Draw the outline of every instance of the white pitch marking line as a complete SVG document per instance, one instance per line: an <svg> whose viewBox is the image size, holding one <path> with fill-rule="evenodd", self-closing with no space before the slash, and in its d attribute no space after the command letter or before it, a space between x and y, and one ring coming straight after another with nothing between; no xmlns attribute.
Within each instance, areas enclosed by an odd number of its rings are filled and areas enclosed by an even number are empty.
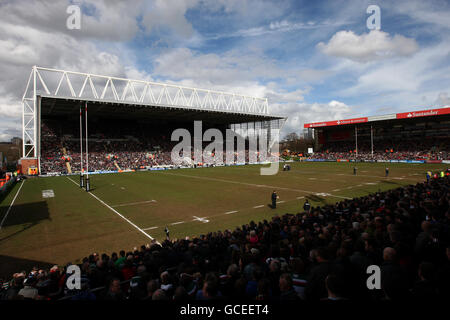
<svg viewBox="0 0 450 320"><path fill-rule="evenodd" d="M225 214L229 214L236 213L239 211L235 210L234 211L230 211L223 213Z"/></svg>
<svg viewBox="0 0 450 320"><path fill-rule="evenodd" d="M151 227L143 229L142 230L146 231L147 230L151 230L159 228L156 226L155 227Z"/></svg>
<svg viewBox="0 0 450 320"><path fill-rule="evenodd" d="M5 215L0 223L0 231L2 227L4 222L6 219L16 199L25 181L24 179L18 190L9 207L8 208L8 209Z"/></svg>
<svg viewBox="0 0 450 320"><path fill-rule="evenodd" d="M305 197L303 196L299 197L295 198L297 199L303 199Z"/></svg>
<svg viewBox="0 0 450 320"><path fill-rule="evenodd" d="M176 225L184 223L184 221L179 221L181 222L176 222L169 224L172 225Z"/></svg>
<svg viewBox="0 0 450 320"><path fill-rule="evenodd" d="M204 223L208 223L209 221L209 220L205 218L207 217L202 217L192 216L194 217L193 221L199 221Z"/></svg>
<svg viewBox="0 0 450 320"><path fill-rule="evenodd" d="M286 201L277 201L278 205L280 203L284 203Z"/></svg>
<svg viewBox="0 0 450 320"><path fill-rule="evenodd" d="M149 201L144 201L138 202L128 203L113 205L110 206L114 208L117 207L127 206L143 204L148 203L156 202L156 200L147 200Z"/></svg>
<svg viewBox="0 0 450 320"><path fill-rule="evenodd" d="M305 190L274 186L266 185L257 185L255 184L236 181L231 180L221 179L206 177L190 175L164 172L163 174L178 176L186 177L191 178L208 180L213 181L223 182L236 184L245 185L253 187L263 187L273 189L285 190L299 192L305 193L314 194L315 192ZM351 199L351 198L335 195L330 194L331 197L347 199Z"/></svg>
<svg viewBox="0 0 450 320"><path fill-rule="evenodd" d="M264 205L260 205L252 207L256 209L257 208L265 207L264 206Z"/></svg>
<svg viewBox="0 0 450 320"><path fill-rule="evenodd" d="M340 191L340 189L335 189L332 191Z"/></svg>
<svg viewBox="0 0 450 320"><path fill-rule="evenodd" d="M96 199L101 203L127 222L150 239L153 240L154 238L152 237L143 230L136 225L113 208L107 204L102 200L92 193L90 192L87 193ZM75 185L79 186L76 182L68 177L66 178L68 179L74 183Z"/></svg>

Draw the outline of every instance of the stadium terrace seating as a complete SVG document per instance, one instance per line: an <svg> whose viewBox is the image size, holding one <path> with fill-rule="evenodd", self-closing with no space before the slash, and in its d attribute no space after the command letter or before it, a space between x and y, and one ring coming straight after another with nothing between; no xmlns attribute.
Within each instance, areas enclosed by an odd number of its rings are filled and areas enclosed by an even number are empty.
<svg viewBox="0 0 450 320"><path fill-rule="evenodd" d="M115 171L119 169L138 169L144 167L164 166L175 165L171 160L171 150L177 142L170 141L171 131L167 129L162 134L159 128L156 132L150 128L131 125L117 125L116 130L111 130L111 125L103 127L97 123L94 129L89 135L89 171ZM79 171L81 154L78 128L65 125L63 129L60 122L47 120L43 122L41 138L42 142L41 155L41 173L67 173L66 161L70 162L73 171ZM249 162L249 151L246 149L245 158ZM224 152L222 161L226 162L226 153ZM207 146L209 142L204 142L203 148ZM83 156L84 161L86 156L84 149ZM194 159L194 155L191 151L191 159ZM63 153L65 148L67 154ZM234 159L237 161L237 154Z"/></svg>
<svg viewBox="0 0 450 320"><path fill-rule="evenodd" d="M134 169L143 166L170 165L170 156L171 144L163 134L151 132L148 128L144 129L134 125L121 125L115 127L96 125L89 135L89 171L106 170L118 170L117 166L123 169ZM41 168L42 173L56 172L67 173L65 162L69 161L75 171L80 170L80 157L81 153L78 128L65 125L63 129L58 121L47 120L43 122L41 138L42 143ZM67 154L62 153L65 147Z"/></svg>
<svg viewBox="0 0 450 320"><path fill-rule="evenodd" d="M81 290L69 291L65 285L65 267L56 266L47 271L35 268L30 272L16 273L1 286L0 300L24 299L123 300L172 300L179 301L235 299L240 301L261 299L266 301L340 299L380 301L385 300L417 299L422 302L428 299L450 299L450 180L448 176L416 184L312 209L308 213L286 214L256 223L252 222L232 230L217 231L191 239L169 239L160 244L156 241L129 251L121 251L110 255L94 253L85 258L80 265L82 275ZM373 263L381 267L381 290L368 290L366 268Z"/></svg>
<svg viewBox="0 0 450 320"><path fill-rule="evenodd" d="M329 143L323 146L320 151L314 153L308 159L323 159L332 160L343 159L366 160L446 160L450 159L450 147L448 139L430 139L417 141L409 140L387 141L378 142L374 148L374 153L371 152L371 147L369 143L358 143L358 152L356 155L354 143Z"/></svg>
<svg viewBox="0 0 450 320"><path fill-rule="evenodd" d="M125 124L121 123L116 125L109 123L103 127L100 122L90 128L89 141L89 171L115 171L119 169L137 169L142 167L163 166L174 165L171 160L171 151L176 142L170 141L171 129L152 128L141 124ZM377 141L375 151L371 153L370 143L361 140L358 146L358 155L354 152L355 144L347 142L335 142L324 145L321 150L308 157L308 159L318 159L335 160L339 159L358 160L450 160L450 147L448 139L433 138L416 141L411 140ZM80 171L80 152L79 127L65 124L63 128L60 121L45 120L42 125L41 142L41 173L67 173L66 161L70 162L73 171ZM244 161L249 161L249 154L247 149Z"/></svg>

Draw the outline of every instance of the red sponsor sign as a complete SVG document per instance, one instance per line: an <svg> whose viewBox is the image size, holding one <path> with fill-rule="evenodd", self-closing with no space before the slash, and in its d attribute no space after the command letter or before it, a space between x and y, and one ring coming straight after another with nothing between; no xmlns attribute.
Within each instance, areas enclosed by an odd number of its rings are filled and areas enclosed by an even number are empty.
<svg viewBox="0 0 450 320"><path fill-rule="evenodd" d="M426 160L426 163L434 164L438 164L442 163L442 160Z"/></svg>
<svg viewBox="0 0 450 320"><path fill-rule="evenodd" d="M366 117L361 117L363 118L358 118L339 120L334 121L320 122L304 124L304 128L313 128L331 126L344 125L362 123L368 122L368 118Z"/></svg>
<svg viewBox="0 0 450 320"><path fill-rule="evenodd" d="M426 110L416 111L401 113L397 113L396 116L397 119L414 118L418 117L433 116L448 114L450 114L450 107L447 108L435 109Z"/></svg>

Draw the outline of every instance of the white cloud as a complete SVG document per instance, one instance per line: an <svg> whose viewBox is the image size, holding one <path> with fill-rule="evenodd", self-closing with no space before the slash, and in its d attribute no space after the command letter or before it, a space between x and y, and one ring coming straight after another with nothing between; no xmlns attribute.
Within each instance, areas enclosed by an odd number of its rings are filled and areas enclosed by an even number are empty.
<svg viewBox="0 0 450 320"><path fill-rule="evenodd" d="M36 16L31 15L30 11L23 10L24 1L17 1L2 5L0 12L0 133L6 134L7 131L9 136L20 134L21 118L21 101L32 65L77 71L125 77L129 74L145 78L145 72L137 73L132 66L124 66L119 56L105 50L101 50L87 37L82 37L76 33L68 32L65 23L65 7L66 1L60 1L55 3L47 1L39 2L27 2L27 9L35 12ZM120 10L115 11L116 17L111 17L108 10L113 10L118 9L116 1L108 2L108 9L104 3L98 3L100 24L108 16L116 20L124 19L124 28L126 28L127 15L124 13L119 16ZM59 19L55 12L61 13L64 18L58 20L62 25L55 24L53 30L50 25L52 18ZM114 30L119 24L110 27ZM91 25L94 30L96 25Z"/></svg>
<svg viewBox="0 0 450 320"><path fill-rule="evenodd" d="M356 83L338 92L339 95L347 97L356 96L365 96L365 101L361 102L372 104L372 108L388 105L399 108L424 104L432 105L437 94L448 88L450 81L450 67L447 62L450 49L450 45L445 41L437 45L424 48L414 55L400 60L384 61L372 65L368 65L363 68L354 67L356 63L349 63L339 71L343 74L354 74L356 78ZM428 97L424 101L423 97Z"/></svg>
<svg viewBox="0 0 450 320"><path fill-rule="evenodd" d="M330 73L322 70L293 68L288 69L282 68L272 59L259 52L246 52L242 50L231 50L220 54L212 53L205 54L185 48L170 49L155 58L155 67L154 72L162 77L178 81L192 80L200 85L208 87L212 86L216 87L241 86L244 84L251 86L255 83L262 83L276 79L279 83L286 82L289 86L293 85L302 86L306 87L309 82L317 82L329 75ZM244 93L250 95L244 88Z"/></svg>
<svg viewBox="0 0 450 320"><path fill-rule="evenodd" d="M414 39L379 31L358 35L350 31L339 31L327 41L318 44L318 48L327 55L346 59L324 59L323 54L309 57L301 52L296 56L291 50L288 57L283 54L286 37L281 33L306 28L316 28L326 25L334 34L338 22L358 14L359 6L339 10L340 4L333 3L333 18L319 23L315 16L299 21L299 15L288 13L289 3L254 0L156 0L152 2L108 0L77 0L88 13L83 16L81 31L70 31L65 26L67 16L65 9L73 1L65 0L53 1L49 0L35 1L17 0L0 4L0 121L0 134L14 135L14 130L20 127L20 100L32 65L37 65L139 79L170 82L193 87L207 88L268 98L271 112L289 116L285 130L301 132L304 122L338 119L355 116L355 110L344 102L348 97L365 108L358 108L357 112L396 108L423 103L446 103L450 71L448 64L449 47L444 40L439 45L431 44L419 49ZM209 19L220 19L223 24L229 23L236 36L277 35L253 39L233 39L233 44L205 53L211 47L191 46L196 40L205 41L202 34L198 34L187 14L193 8L195 14L206 15L207 19L197 21L200 25ZM443 28L448 27L446 15L435 8L428 10L422 20L430 24L430 28L416 34L430 33L433 19ZM130 40L150 34L152 40L159 37L154 43L142 42L148 48L136 50L135 43L128 46ZM323 39L323 29L313 30L310 39ZM136 66L138 60L143 66L147 61L151 60L147 70L153 69L151 75ZM322 103L310 103L317 99L308 95L319 95L325 92L326 97L320 97ZM271 59L269 52L275 47L278 54ZM221 27L211 30L222 36ZM439 37L446 38L445 33L438 33ZM320 83L317 89L311 86Z"/></svg>
<svg viewBox="0 0 450 320"><path fill-rule="evenodd" d="M194 31L191 24L187 20L185 16L187 10L195 6L198 2L198 0L156 0L152 2L148 11L143 18L143 23L148 32L156 31L154 30L161 27L173 30L176 35L184 37L189 37L193 35Z"/></svg>
<svg viewBox="0 0 450 320"><path fill-rule="evenodd" d="M342 119L349 117L353 114L354 110L346 104L339 101L333 100L327 103L292 103L280 104L276 103L271 106L275 113L288 115L288 119L284 126L281 135L281 139L285 135L291 132L302 133L304 123L326 121Z"/></svg>
<svg viewBox="0 0 450 320"><path fill-rule="evenodd" d="M333 35L327 44L320 42L317 46L322 52L328 55L344 58L359 62L366 62L390 58L400 56L409 56L418 51L419 47L415 40L401 35L394 35L392 38L388 33L378 30L373 30L368 33L358 35L351 31L340 31Z"/></svg>
<svg viewBox="0 0 450 320"><path fill-rule="evenodd" d="M15 136L21 136L20 125L21 127L21 113L22 107L20 101L13 96L9 95L0 95L0 141L10 141L11 138Z"/></svg>
<svg viewBox="0 0 450 320"><path fill-rule="evenodd" d="M438 106L446 106L450 105L450 98L447 92L440 92L437 99L436 98L435 104Z"/></svg>
<svg viewBox="0 0 450 320"><path fill-rule="evenodd" d="M131 40L139 30L138 23L136 17L142 13L143 0L124 1L110 0L81 0L77 1L61 0L56 1L52 0L31 1L27 0L16 0L2 5L2 9L0 15L2 21L17 25L32 25L34 29L46 32L50 32L56 36L61 33L63 33L75 38L86 38L109 41L120 41ZM81 30L69 30L66 26L66 21L69 16L66 11L67 7L72 4L79 5L83 8L90 11L88 14L81 14Z"/></svg>
<svg viewBox="0 0 450 320"><path fill-rule="evenodd" d="M446 0L425 1L421 0L409 0L407 1L384 2L383 5L388 10L397 14L407 15L421 27L423 27L416 22L423 23L427 23L429 27L435 27L450 30L450 21L449 17L450 7L450 3Z"/></svg>
<svg viewBox="0 0 450 320"><path fill-rule="evenodd" d="M21 116L21 103L14 98L10 96L0 96L0 117L3 118L17 118Z"/></svg>

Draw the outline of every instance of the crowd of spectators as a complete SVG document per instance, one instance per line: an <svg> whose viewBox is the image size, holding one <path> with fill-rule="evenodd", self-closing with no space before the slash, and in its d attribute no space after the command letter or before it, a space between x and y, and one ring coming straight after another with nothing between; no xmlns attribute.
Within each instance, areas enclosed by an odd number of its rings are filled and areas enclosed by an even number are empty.
<svg viewBox="0 0 450 320"><path fill-rule="evenodd" d="M320 151L316 152L308 157L308 159L317 159L336 160L340 159L357 160L374 160L378 161L399 160L450 160L450 145L448 145L448 139L444 140L435 139L418 141L410 140L388 141L379 141L374 146L373 154L371 148L371 144L366 142L359 142L357 151L355 143L343 142L328 143L322 147Z"/></svg>
<svg viewBox="0 0 450 320"><path fill-rule="evenodd" d="M89 171L110 171L142 169L157 166L171 166L180 164L172 162L171 152L176 142L170 141L171 128L152 128L148 126L122 123L116 125L108 123L108 125L97 124L89 133ZM310 160L318 159L331 160L337 160L341 159L363 161L416 160L450 160L450 147L448 139L432 138L434 139L410 140L377 140L372 153L370 142L363 140L359 141L357 150L354 142L345 141L333 142L328 142L317 151L306 157ZM62 127L61 122L46 120L42 124L41 143L41 173L67 173L68 169L66 163L68 161L73 171L80 171L80 145L79 128L65 125ZM247 164L250 160L249 152L247 148L244 160ZM194 154L191 149L190 162L194 160ZM224 152L223 164L228 161ZM236 154L233 162L240 162ZM82 159L85 160L85 152Z"/></svg>
<svg viewBox="0 0 450 320"><path fill-rule="evenodd" d="M55 266L49 270L34 269L29 272L22 271L13 275L12 279L3 282L0 296L2 300L23 299L52 300L62 299L81 300L172 300L176 301L215 300L314 301L328 299L368 300L373 301L411 299L423 301L427 299L450 299L450 177L443 177L420 183L320 207L313 207L306 211L274 217L269 221L251 222L235 229L213 232L190 239L167 239L161 243L156 241L128 251L115 252L110 255L94 253L84 258L79 266L81 270L81 290L68 290L66 267ZM368 290L366 283L368 278L367 269L372 264L381 268L381 290Z"/></svg>
<svg viewBox="0 0 450 320"><path fill-rule="evenodd" d="M170 143L165 136L148 130L148 135L143 133L147 130L138 126L127 126L122 124L118 126L96 126L89 135L88 149L89 153L89 171L116 171L120 169L136 169L155 166L170 165ZM79 133L75 127L65 126L63 129L58 121L43 121L41 137L41 173L68 173L66 162L68 161L73 171L80 171L81 153ZM83 159L85 168L86 146L83 139Z"/></svg>
<svg viewBox="0 0 450 320"><path fill-rule="evenodd" d="M136 170L159 166L194 165L194 151L191 149L187 160L180 163L174 163L171 156L172 150L176 142L169 141L170 133L162 134L143 127L141 131L136 128L126 126L116 131L110 131L108 126L104 127L98 126L94 132L89 135L88 151L89 171L103 171ZM72 172L80 171L81 157L80 138L76 134L76 128L64 127L65 131L58 127L61 123L48 121L43 123L41 138L42 142L41 173L68 173L66 162L70 164ZM264 160L258 153L251 158L247 147L243 156L244 162ZM83 167L86 168L86 147L83 139ZM235 153L232 162L236 163L241 161L241 156ZM222 163L229 163L225 150ZM210 143L204 142L202 147L204 148ZM203 163L200 161L197 165Z"/></svg>

